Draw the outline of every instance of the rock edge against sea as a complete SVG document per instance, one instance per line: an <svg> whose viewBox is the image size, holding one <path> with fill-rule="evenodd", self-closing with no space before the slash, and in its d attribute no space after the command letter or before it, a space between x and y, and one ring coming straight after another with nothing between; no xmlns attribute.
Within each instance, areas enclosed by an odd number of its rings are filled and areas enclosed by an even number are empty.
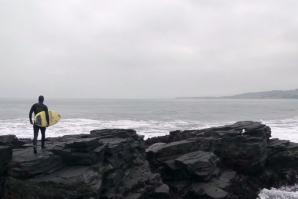
<svg viewBox="0 0 298 199"><path fill-rule="evenodd" d="M173 131L169 135L152 138L145 140L143 136L138 135L135 130L127 129L114 129L92 130L90 134L70 135L54 138L47 138L46 143L47 149L38 151L38 155L33 153L31 141L19 139L13 135L0 136L0 198L9 199L160 199L190 199L194 198L211 199L256 199L260 189L295 184L297 180L298 164L298 144L285 140L271 139L271 128L258 122L244 121L229 125L199 130Z"/></svg>

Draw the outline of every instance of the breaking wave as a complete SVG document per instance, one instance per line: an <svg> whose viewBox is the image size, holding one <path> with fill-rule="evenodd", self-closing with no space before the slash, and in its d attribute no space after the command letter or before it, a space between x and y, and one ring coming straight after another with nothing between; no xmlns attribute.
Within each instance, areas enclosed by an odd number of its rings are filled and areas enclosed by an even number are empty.
<svg viewBox="0 0 298 199"><path fill-rule="evenodd" d="M298 197L298 187L296 184L295 186L289 187L283 187L279 189L271 188L273 189L267 190L269 189L264 189L260 192L259 197L259 199L297 199Z"/></svg>

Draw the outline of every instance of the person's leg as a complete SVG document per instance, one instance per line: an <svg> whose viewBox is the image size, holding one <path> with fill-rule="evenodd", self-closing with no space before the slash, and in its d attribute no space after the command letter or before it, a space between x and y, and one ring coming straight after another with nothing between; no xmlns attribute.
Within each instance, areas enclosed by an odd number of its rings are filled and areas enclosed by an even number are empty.
<svg viewBox="0 0 298 199"><path fill-rule="evenodd" d="M45 136L46 128L44 127L39 128L41 129L42 139L42 143L41 148L44 148L45 146Z"/></svg>
<svg viewBox="0 0 298 199"><path fill-rule="evenodd" d="M39 127L35 125L33 125L34 135L33 141L33 145L34 153L37 153L36 149L37 145L37 141L38 135Z"/></svg>

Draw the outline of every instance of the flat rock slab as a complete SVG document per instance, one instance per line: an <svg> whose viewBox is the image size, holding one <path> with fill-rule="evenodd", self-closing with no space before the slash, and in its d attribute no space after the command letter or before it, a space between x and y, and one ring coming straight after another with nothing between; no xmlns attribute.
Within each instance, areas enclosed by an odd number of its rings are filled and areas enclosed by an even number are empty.
<svg viewBox="0 0 298 199"><path fill-rule="evenodd" d="M102 138L133 138L137 139L138 137L138 136L135 130L131 129L103 129L99 130L93 130L89 133L91 133L91 135L96 135L101 137Z"/></svg>
<svg viewBox="0 0 298 199"><path fill-rule="evenodd" d="M68 141L65 145L66 148L84 148L92 146L101 145L103 144L99 142L100 138L96 138L96 137L94 138L81 138Z"/></svg>
<svg viewBox="0 0 298 199"><path fill-rule="evenodd" d="M212 184L208 183L198 183L196 184L192 184L192 188L197 195L198 193L198 196L202 196L205 195L209 198L214 199L226 199L228 195L228 193Z"/></svg>
<svg viewBox="0 0 298 199"><path fill-rule="evenodd" d="M236 172L234 171L224 171L219 178L212 181L212 185L213 184L217 187L223 189L224 189L228 188L231 184L231 180L235 178L236 174Z"/></svg>
<svg viewBox="0 0 298 199"><path fill-rule="evenodd" d="M164 157L182 154L188 153L199 149L200 147L201 146L197 146L197 140L193 139L191 140L184 140L175 142L167 143L169 144L159 143L155 144L150 147L146 150L146 152L150 159L152 157L156 158L163 157Z"/></svg>
<svg viewBox="0 0 298 199"><path fill-rule="evenodd" d="M124 197L123 199L142 199L142 194L138 193L133 193L131 194L130 194Z"/></svg>
<svg viewBox="0 0 298 199"><path fill-rule="evenodd" d="M199 172L202 170L210 170L214 168L219 161L219 159L216 155L211 152L196 151L196 152L189 153L182 156L176 159L175 162L178 167L185 169L190 173Z"/></svg>
<svg viewBox="0 0 298 199"><path fill-rule="evenodd" d="M85 152L73 152L73 150L62 146L57 145L50 151L59 156L64 160L65 164L70 165L90 165L95 164L103 160L105 150L107 146L105 143L104 145L96 147L91 151L89 153Z"/></svg>
<svg viewBox="0 0 298 199"><path fill-rule="evenodd" d="M12 149L10 147L6 146L0 146L0 155L1 153L0 158L0 164L4 164L8 162L12 157Z"/></svg>
<svg viewBox="0 0 298 199"><path fill-rule="evenodd" d="M110 154L114 154L119 152L122 151L127 150L131 148L131 142L129 140L121 138L105 138L100 140L102 141L100 142L104 142L102 143L107 144L106 153Z"/></svg>
<svg viewBox="0 0 298 199"><path fill-rule="evenodd" d="M63 162L62 158L54 155L50 152L46 150L42 150L39 154L34 154L32 148L26 148L24 149L20 149L14 150L13 157L11 161L8 166L8 171L9 175L14 177L21 178L27 178L39 175L52 173L65 167L65 165Z"/></svg>
<svg viewBox="0 0 298 199"><path fill-rule="evenodd" d="M15 136L17 135L4 135L0 136L0 145L4 145L9 146L13 148L18 148L25 144L26 143L22 141L18 141L20 140Z"/></svg>

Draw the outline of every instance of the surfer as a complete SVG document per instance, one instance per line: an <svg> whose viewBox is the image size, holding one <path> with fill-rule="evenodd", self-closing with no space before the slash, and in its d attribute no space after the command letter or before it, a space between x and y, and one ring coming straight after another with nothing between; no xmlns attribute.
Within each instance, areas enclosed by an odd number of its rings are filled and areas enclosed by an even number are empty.
<svg viewBox="0 0 298 199"><path fill-rule="evenodd" d="M43 149L45 148L44 143L45 145L45 137L46 127L40 127L36 125L33 123L32 118L32 113L34 112L35 115L39 113L40 112L44 111L46 112L46 116L47 124L49 124L49 120L48 109L46 105L42 103L44 102L44 96L39 96L38 100L39 102L34 104L31 108L29 114L30 123L33 125L34 136L33 141L33 150L36 155L37 151L37 141L39 130L40 129L42 136L42 143L41 148Z"/></svg>

